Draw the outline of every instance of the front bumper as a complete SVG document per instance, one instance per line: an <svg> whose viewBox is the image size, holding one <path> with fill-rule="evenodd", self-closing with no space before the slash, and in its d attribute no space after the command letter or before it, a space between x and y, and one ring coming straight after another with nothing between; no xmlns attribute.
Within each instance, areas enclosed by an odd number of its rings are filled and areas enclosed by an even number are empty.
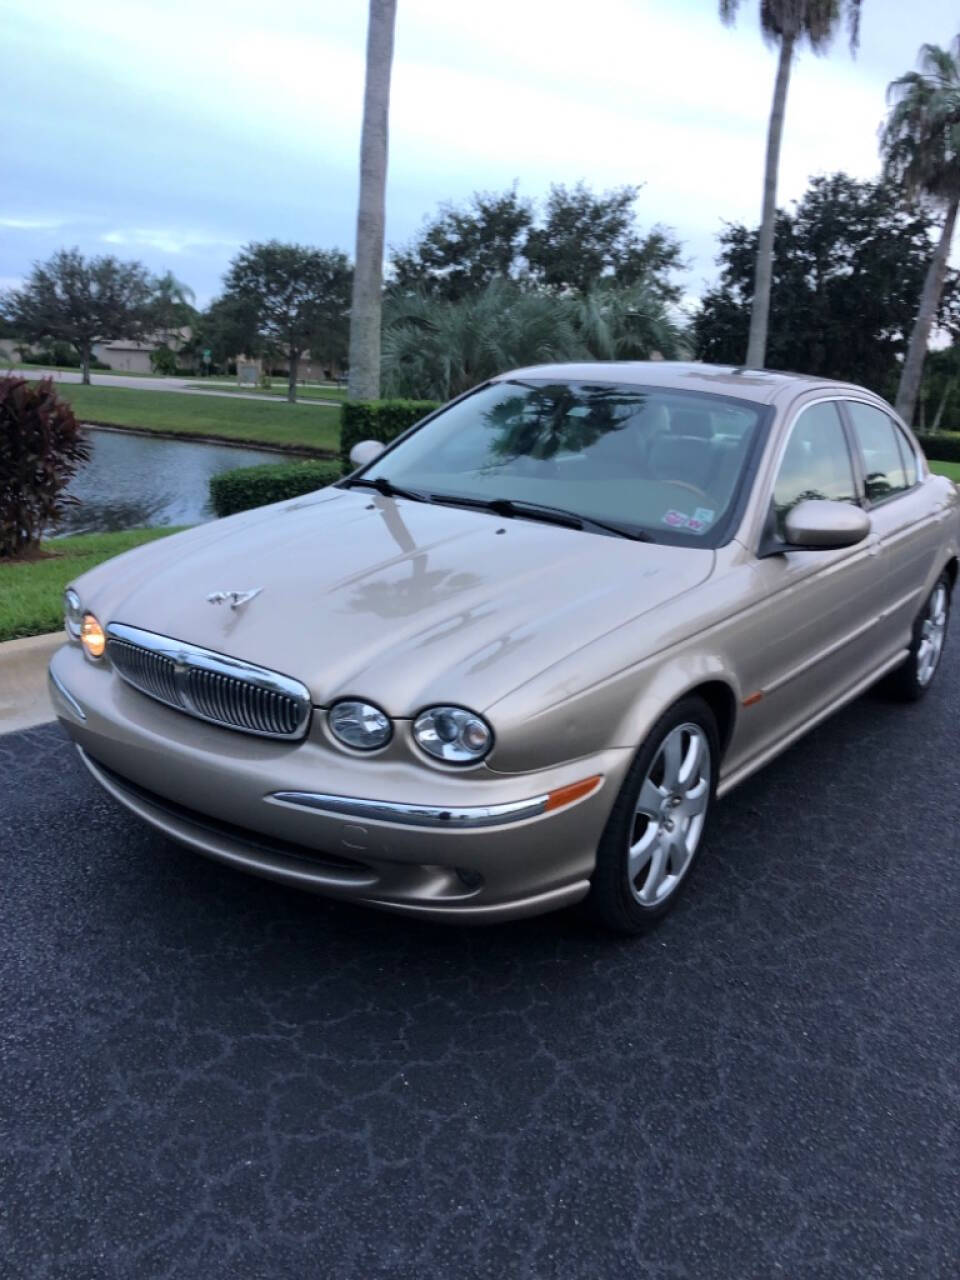
<svg viewBox="0 0 960 1280"><path fill-rule="evenodd" d="M500 774L484 766L462 772L420 764L398 752L363 759L333 747L317 725L302 743L258 739L195 720L132 689L105 666L91 664L75 646L67 645L54 656L50 671L51 697L60 719L93 776L113 796L147 822L184 845L240 869L320 893L419 916L485 923L536 914L573 903L587 894L598 841L629 761L629 752L617 749L532 774ZM591 792L555 810L546 807L544 797L595 774L600 780Z"/></svg>

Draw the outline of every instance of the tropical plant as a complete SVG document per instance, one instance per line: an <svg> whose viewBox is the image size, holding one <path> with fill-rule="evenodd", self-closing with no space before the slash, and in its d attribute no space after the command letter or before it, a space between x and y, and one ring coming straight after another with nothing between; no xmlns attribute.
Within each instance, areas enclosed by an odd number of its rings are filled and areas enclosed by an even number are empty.
<svg viewBox="0 0 960 1280"><path fill-rule="evenodd" d="M916 311L916 302L928 265L933 219L890 182L860 182L842 173L815 178L792 211L778 210L770 299L777 321L769 336L767 363L772 368L794 369L865 384L883 396L893 396L907 334ZM732 223L720 233L719 283L705 293L693 322L693 343L697 358L714 363L739 364L749 332L758 230ZM948 329L960 325L960 274L950 270L942 295L939 317Z"/></svg>
<svg viewBox="0 0 960 1280"><path fill-rule="evenodd" d="M357 399L376 399L379 394L381 354L381 318L390 85L397 0L369 0L369 9L363 118L361 138L360 171L355 260L350 318L348 395Z"/></svg>
<svg viewBox="0 0 960 1280"><path fill-rule="evenodd" d="M388 395L429 398L444 401L497 374L513 368L540 363L575 360L641 359L656 353L670 358L679 351L679 333L656 294L643 286L622 290L608 284L585 296L565 296L523 289L515 282L494 279L485 289L456 301L415 295L392 299L386 308L383 340L384 380Z"/></svg>
<svg viewBox="0 0 960 1280"><path fill-rule="evenodd" d="M154 284L142 264L135 262L124 263L109 255L86 259L75 249L58 251L45 263L35 264L24 286L9 293L4 300L4 309L21 334L32 341L61 340L71 343L80 357L83 383L89 384L93 345L119 337L134 340L143 338L151 323Z"/></svg>
<svg viewBox="0 0 960 1280"><path fill-rule="evenodd" d="M52 380L29 381L20 376L0 377L0 558L19 555L35 546L46 532L56 525L69 499L64 496L64 490L80 464L89 458L89 449L70 404L57 398Z"/></svg>
<svg viewBox="0 0 960 1280"><path fill-rule="evenodd" d="M902 185L911 197L924 199L943 211L943 220L937 246L930 260L902 372L895 407L907 422L912 422L929 338L939 304L960 203L960 35L956 36L949 50L928 43L922 46L919 57L920 70L907 73L891 83L887 95L892 107L880 135L886 173Z"/></svg>
<svg viewBox="0 0 960 1280"><path fill-rule="evenodd" d="M282 355L288 366L287 400L296 401L298 366L303 353L312 347L332 343L336 332L345 330L351 273L346 256L338 250L324 251L298 245L272 242L248 244L233 260L225 278L222 304L239 328L235 336L242 336L244 325L250 330L248 343L268 354Z"/></svg>
<svg viewBox="0 0 960 1280"><path fill-rule="evenodd" d="M153 311L155 328L164 346L171 348L180 338L180 331L187 326L192 326L196 317L194 291L174 275L172 271L168 270L157 278L154 285Z"/></svg>
<svg viewBox="0 0 960 1280"><path fill-rule="evenodd" d="M776 190L787 94L793 57L798 48L806 42L816 53L825 52L844 16L848 23L851 51L855 50L858 39L861 0L760 0L760 23L765 40L780 48L772 106L768 124L761 222L757 248L749 336L746 357L747 366L762 368L765 361L769 317L776 211ZM741 0L719 0L720 17L726 23L734 23Z"/></svg>

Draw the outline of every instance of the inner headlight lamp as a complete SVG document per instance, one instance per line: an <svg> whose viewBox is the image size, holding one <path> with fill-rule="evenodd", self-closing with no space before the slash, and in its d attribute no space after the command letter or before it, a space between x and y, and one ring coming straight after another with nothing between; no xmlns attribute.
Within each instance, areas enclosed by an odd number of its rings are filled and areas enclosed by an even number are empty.
<svg viewBox="0 0 960 1280"><path fill-rule="evenodd" d="M465 764L477 762L488 753L493 744L492 730L483 718L476 713L464 708L455 706L436 706L425 709L417 718L413 726L413 736L419 747L433 757L449 763Z"/></svg>

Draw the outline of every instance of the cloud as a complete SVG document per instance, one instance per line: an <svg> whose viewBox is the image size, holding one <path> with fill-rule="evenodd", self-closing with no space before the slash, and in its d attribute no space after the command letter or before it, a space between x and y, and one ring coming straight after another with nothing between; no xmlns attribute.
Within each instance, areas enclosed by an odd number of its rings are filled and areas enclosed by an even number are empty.
<svg viewBox="0 0 960 1280"><path fill-rule="evenodd" d="M166 253L178 255L208 248L227 249L237 249L241 242L235 239L189 230L146 228L117 229L104 233L100 238L103 243L121 247L151 248Z"/></svg>
<svg viewBox="0 0 960 1280"><path fill-rule="evenodd" d="M63 218L40 216L28 216L0 215L0 227L5 229L30 231L41 230L57 230L67 224Z"/></svg>

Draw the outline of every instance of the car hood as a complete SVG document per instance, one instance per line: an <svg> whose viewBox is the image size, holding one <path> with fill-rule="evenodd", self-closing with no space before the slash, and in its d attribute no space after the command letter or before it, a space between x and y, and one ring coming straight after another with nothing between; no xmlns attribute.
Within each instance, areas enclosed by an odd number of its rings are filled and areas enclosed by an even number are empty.
<svg viewBox="0 0 960 1280"><path fill-rule="evenodd" d="M695 587L709 575L715 556L711 550L654 545L472 510L388 498L363 490L326 489L302 499L257 510L149 544L94 569L78 582L84 605L105 621L123 622L294 675L308 685L318 706L351 694L374 701L392 716L407 717L433 701L455 701L482 710L516 687L605 634ZM238 609L206 599L215 592L261 590ZM658 647L656 623L651 621L649 649ZM624 661L638 661L644 653L630 653Z"/></svg>

